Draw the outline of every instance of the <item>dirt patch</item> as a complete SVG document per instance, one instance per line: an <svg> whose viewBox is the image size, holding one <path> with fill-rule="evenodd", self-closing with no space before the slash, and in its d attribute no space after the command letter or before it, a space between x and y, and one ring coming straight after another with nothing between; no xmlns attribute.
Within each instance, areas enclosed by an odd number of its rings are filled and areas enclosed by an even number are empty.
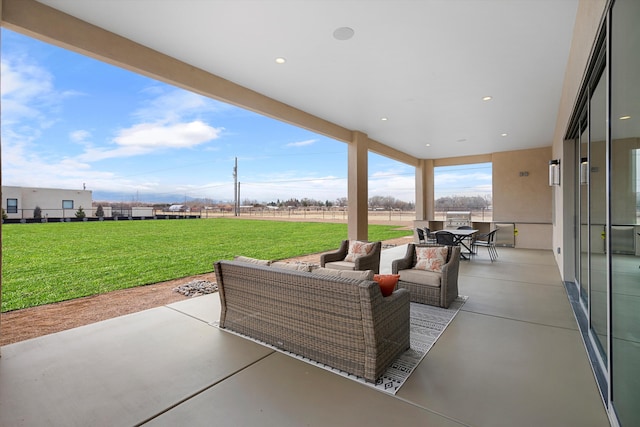
<svg viewBox="0 0 640 427"><path fill-rule="evenodd" d="M189 298L173 289L194 280L206 280L212 282L216 282L215 273L208 273L149 285L142 286L51 304L3 313L0 314L0 346L9 344L69 329L124 315L133 313L181 301ZM288 261L301 261L319 264L321 253L292 258ZM405 238L383 241L383 245L398 245L407 243L412 240Z"/></svg>

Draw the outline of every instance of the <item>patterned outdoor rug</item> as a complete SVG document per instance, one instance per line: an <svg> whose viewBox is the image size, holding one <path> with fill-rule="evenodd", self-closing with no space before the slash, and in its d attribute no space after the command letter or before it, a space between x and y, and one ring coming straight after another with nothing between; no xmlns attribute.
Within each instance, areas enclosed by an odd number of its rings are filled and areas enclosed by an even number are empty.
<svg viewBox="0 0 640 427"><path fill-rule="evenodd" d="M457 314L468 298L467 296L459 296L448 309L415 303L411 303L410 314L410 349L398 357L379 379L375 384L367 382L362 378L300 356L277 348L260 341L226 329L222 330L248 339L305 362L340 375L347 378L384 392L395 395L417 366ZM216 321L211 324L218 327L220 323Z"/></svg>

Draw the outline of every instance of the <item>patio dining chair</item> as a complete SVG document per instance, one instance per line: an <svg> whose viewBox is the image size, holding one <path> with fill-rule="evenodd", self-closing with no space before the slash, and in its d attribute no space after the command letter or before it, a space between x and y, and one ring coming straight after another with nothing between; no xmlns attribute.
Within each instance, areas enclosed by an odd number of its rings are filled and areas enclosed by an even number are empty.
<svg viewBox="0 0 640 427"><path fill-rule="evenodd" d="M430 228L426 227L425 226L424 231L425 235L427 244L433 244L433 245L437 244L436 238L434 233L431 232Z"/></svg>
<svg viewBox="0 0 640 427"><path fill-rule="evenodd" d="M436 233L435 233L437 245L452 246L458 246L457 240L455 235L453 233L446 231L440 231Z"/></svg>
<svg viewBox="0 0 640 427"><path fill-rule="evenodd" d="M494 230L488 233L482 234L477 236L472 243L473 252L477 253L476 247L486 247L488 251L491 261L495 261L498 257L498 253L495 244L495 235L498 229L494 229Z"/></svg>

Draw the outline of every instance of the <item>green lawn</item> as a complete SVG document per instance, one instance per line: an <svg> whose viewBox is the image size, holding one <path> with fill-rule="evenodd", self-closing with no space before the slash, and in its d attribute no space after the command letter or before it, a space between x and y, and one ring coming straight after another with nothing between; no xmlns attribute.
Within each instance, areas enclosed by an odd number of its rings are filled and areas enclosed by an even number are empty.
<svg viewBox="0 0 640 427"><path fill-rule="evenodd" d="M347 224L310 223L228 219L211 219L84 222L58 223L6 224L2 226L3 241L2 312L50 303L209 272L214 261L240 255L264 259L282 259L334 249L347 235ZM369 240L385 240L411 234L411 230L398 230L399 226L369 225Z"/></svg>

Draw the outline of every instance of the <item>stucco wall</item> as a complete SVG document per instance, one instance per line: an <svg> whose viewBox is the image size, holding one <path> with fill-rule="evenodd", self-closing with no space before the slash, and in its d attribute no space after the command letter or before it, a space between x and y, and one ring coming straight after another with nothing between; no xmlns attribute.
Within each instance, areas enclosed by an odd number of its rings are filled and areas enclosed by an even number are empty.
<svg viewBox="0 0 640 427"><path fill-rule="evenodd" d="M556 122L552 147L553 153L551 158L561 159L562 169L561 186L554 189L553 196L555 218L552 237L552 245L555 249L556 260L564 280L573 280L573 264L575 255L572 250L574 229L573 182L571 178L574 172L571 158L573 141L563 141L565 136L571 115L574 108L579 90L583 80L588 62L603 15L607 4L607 0L580 0L575 22L570 53L567 64Z"/></svg>
<svg viewBox="0 0 640 427"><path fill-rule="evenodd" d="M542 223L551 223L551 188L548 184L548 163L551 158L551 147L544 148L494 153L492 157L493 181L493 199L494 221L505 222Z"/></svg>
<svg viewBox="0 0 640 427"><path fill-rule="evenodd" d="M551 146L542 148L494 153L492 157L493 183L493 222L514 224L517 231L515 246L520 248L543 249L552 249L552 191L548 184L548 163L551 158Z"/></svg>

